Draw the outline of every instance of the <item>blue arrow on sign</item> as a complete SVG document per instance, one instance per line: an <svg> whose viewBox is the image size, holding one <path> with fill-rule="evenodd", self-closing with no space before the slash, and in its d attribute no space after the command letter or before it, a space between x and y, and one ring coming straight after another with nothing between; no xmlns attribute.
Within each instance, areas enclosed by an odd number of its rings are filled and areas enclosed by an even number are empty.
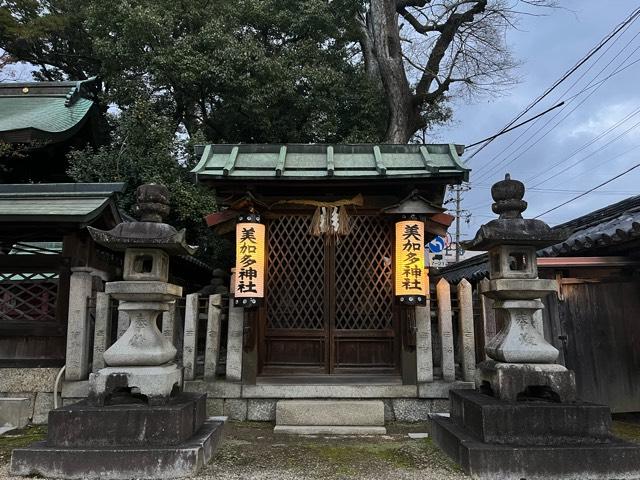
<svg viewBox="0 0 640 480"><path fill-rule="evenodd" d="M430 241L427 245L428 249L433 253L439 253L443 251L445 247L446 242L445 241L441 236L436 236L435 238Z"/></svg>

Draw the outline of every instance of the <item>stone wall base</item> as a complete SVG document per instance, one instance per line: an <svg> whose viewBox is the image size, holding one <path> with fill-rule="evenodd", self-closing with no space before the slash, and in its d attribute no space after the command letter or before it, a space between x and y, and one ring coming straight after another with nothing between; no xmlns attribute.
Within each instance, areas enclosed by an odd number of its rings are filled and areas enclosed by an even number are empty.
<svg viewBox="0 0 640 480"><path fill-rule="evenodd" d="M21 397L29 399L28 408L30 422L34 424L46 424L48 419L48 412L52 409L54 404L53 399L54 381L59 370L58 368L0 368L0 397ZM61 394L57 399L61 406Z"/></svg>
<svg viewBox="0 0 640 480"><path fill-rule="evenodd" d="M278 399L291 398L374 399L383 400L385 407L385 421L410 422L426 421L430 413L449 412L448 389L473 388L473 383L458 381L452 383L439 381L416 385L303 385L299 386L281 385L246 385L222 380L213 382L197 381L185 381L184 390L208 394L207 407L208 414L212 416L224 415L235 421L275 421L275 406ZM0 370L0 397L25 397L29 399L30 421L35 424L47 424L49 410L53 408L53 390L58 368L12 368ZM88 381L69 382L62 380L60 387L61 393L58 398L58 405L65 406L86 398L88 391Z"/></svg>
<svg viewBox="0 0 640 480"><path fill-rule="evenodd" d="M231 421L260 421L271 422L275 421L277 399L270 398L266 399L220 398L207 398L207 414L211 416L227 415ZM394 398L392 399L380 399L384 402L385 412L385 422L394 422L410 423L426 421L431 413L449 413L449 402L445 399L422 399Z"/></svg>

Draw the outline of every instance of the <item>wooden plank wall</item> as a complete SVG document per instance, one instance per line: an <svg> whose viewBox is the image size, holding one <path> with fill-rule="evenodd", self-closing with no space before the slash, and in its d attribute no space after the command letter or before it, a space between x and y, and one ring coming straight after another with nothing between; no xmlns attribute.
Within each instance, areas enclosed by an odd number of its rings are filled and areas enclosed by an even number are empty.
<svg viewBox="0 0 640 480"><path fill-rule="evenodd" d="M544 337L560 351L558 362L575 372L579 398L586 401L609 405L613 412L640 412L640 385L638 381L640 370L640 282L623 279L596 279L592 277L587 279L571 278L562 279L561 298L554 294L544 297L545 308L543 312ZM483 347L493 334L493 324L486 333L485 318L479 292L475 290L474 301L476 337L483 339L476 344ZM484 356L482 348L477 354L477 362L482 361ZM490 323L500 323L490 317Z"/></svg>
<svg viewBox="0 0 640 480"><path fill-rule="evenodd" d="M572 283L570 279L566 279L562 286L563 301L558 304L559 315L557 327L567 334L565 366L575 371L578 395L582 400L609 405L613 412L631 412L640 411L640 384L638 375L640 371L640 282Z"/></svg>

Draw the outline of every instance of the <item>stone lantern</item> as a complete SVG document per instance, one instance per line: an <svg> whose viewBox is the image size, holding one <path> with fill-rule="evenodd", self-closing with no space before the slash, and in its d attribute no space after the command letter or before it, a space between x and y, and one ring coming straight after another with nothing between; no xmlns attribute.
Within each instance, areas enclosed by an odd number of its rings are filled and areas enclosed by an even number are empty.
<svg viewBox="0 0 640 480"><path fill-rule="evenodd" d="M496 316L503 319L502 329L486 346L488 360L479 364L476 374L476 390L450 390L450 418L433 415L431 432L434 442L475 478L485 480L500 478L505 480L538 479L577 479L640 478L640 447L623 441L610 434L611 416L608 406L586 403L576 399L574 373L556 362L559 353L535 326L534 317L544 307L541 298L558 290L555 280L538 279L536 250L563 241L567 236L565 232L552 229L541 220L521 218L528 204L523 201L525 186L507 175L504 180L496 183L491 190L494 201L493 210L500 217L480 227L473 240L465 244L468 250L488 250L490 287L484 294L493 299Z"/></svg>
<svg viewBox="0 0 640 480"><path fill-rule="evenodd" d="M182 288L169 282L169 255L192 255L196 249L185 244L185 230L179 231L162 221L169 212L169 197L167 188L162 185L149 184L140 186L136 191L136 209L141 221L121 223L108 232L89 227L89 231L96 242L114 251L124 251L123 281L107 283L104 291L120 302L118 309L128 315L130 322L128 329L104 354L104 360L107 367L90 376L90 396L98 404L103 403L106 397L119 389L131 389L147 398L150 404L165 402L173 390L181 385L182 373L175 363L176 349L159 331L156 324L157 317L169 309L171 303L182 296Z"/></svg>
<svg viewBox="0 0 640 480"><path fill-rule="evenodd" d="M108 232L87 227L96 242L114 251L124 251L123 280L105 284L105 292L119 302L119 311L128 315L130 322L128 329L104 354L106 367L91 375L89 381L89 398L78 403L57 408L49 413L47 440L26 448L13 450L11 469L12 474L27 476L36 474L40 476L71 479L168 479L195 476L213 455L222 435L223 419L206 418L206 394L182 392L182 370L174 361L177 349L160 333L156 325L158 317L182 296L182 288L169 282L169 255L190 255L196 250L185 243L185 230L179 231L162 221L169 212L169 199L167 187L151 184L141 186L136 191L138 222L123 222Z"/></svg>
<svg viewBox="0 0 640 480"><path fill-rule="evenodd" d="M480 387L489 389L500 399L516 401L519 395L551 395L562 401L575 400L575 384L573 374L564 367L555 363L559 354L558 350L547 342L535 325L534 316L544 307L541 298L557 290L557 281L538 278L536 250L562 241L567 237L563 231L552 230L544 221L533 219L523 219L522 214L528 206L523 199L525 190L524 185L507 174L504 180L493 185L491 191L494 202L492 209L500 217L482 225L473 240L466 244L468 250L488 250L490 287L484 294L493 299L497 318L503 318L503 329L486 345L486 353L490 360L481 364L479 370Z"/></svg>

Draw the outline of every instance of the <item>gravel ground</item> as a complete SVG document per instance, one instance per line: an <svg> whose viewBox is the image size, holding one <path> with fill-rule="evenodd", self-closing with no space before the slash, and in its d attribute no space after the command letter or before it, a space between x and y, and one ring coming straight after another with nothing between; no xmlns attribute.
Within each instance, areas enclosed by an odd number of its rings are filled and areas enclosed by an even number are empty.
<svg viewBox="0 0 640 480"><path fill-rule="evenodd" d="M424 431L424 426L393 425L389 427L389 434L382 436L347 437L274 435L271 424L259 422L230 423L225 427L225 438L213 460L196 480L215 479L257 479L261 480L274 479L282 480L297 479L387 479L456 480L469 478L433 445L429 439L410 439L406 433ZM17 479L8 475L9 447L0 444L0 479ZM24 442L16 439L12 446L18 446ZM33 437L43 432L28 432Z"/></svg>
<svg viewBox="0 0 640 480"><path fill-rule="evenodd" d="M469 478L427 439L410 439L407 434L411 432L424 432L426 427L422 425L388 425L389 435L380 436L342 437L273 435L272 424L255 422L230 423L225 428L225 438L214 459L195 480L232 479L245 480L342 479L401 480L460 480ZM0 437L0 480L23 480L7 475L11 449L28 444L43 437L46 431L43 427L32 427L15 436ZM640 415L620 417L613 423L613 433L629 441L640 442Z"/></svg>

